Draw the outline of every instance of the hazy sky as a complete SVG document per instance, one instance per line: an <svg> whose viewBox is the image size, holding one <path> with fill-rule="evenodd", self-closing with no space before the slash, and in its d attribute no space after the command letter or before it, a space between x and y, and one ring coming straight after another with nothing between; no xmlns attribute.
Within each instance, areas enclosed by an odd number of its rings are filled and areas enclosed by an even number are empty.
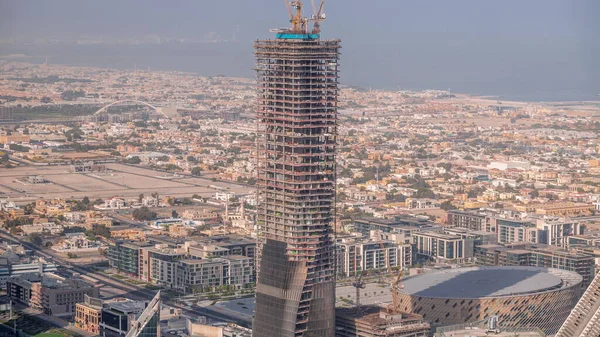
<svg viewBox="0 0 600 337"><path fill-rule="evenodd" d="M538 92L542 94L546 91L584 91L600 93L600 1L596 0L360 0L327 0L325 7L328 17L323 26L323 36L343 39L343 79L350 84L420 89L425 87L475 91L480 85L486 94L498 90L498 94L522 91ZM0 0L0 37L71 38L88 35L98 36L129 37L150 34L175 37L202 37L210 31L228 37L239 27L238 39L249 44L253 39L272 37L267 29L288 26L285 8L282 0L155 0L133 1L111 0L93 1L71 0ZM241 55L242 62L250 62L252 55L250 50L247 55ZM310 12L310 1L305 1Z"/></svg>

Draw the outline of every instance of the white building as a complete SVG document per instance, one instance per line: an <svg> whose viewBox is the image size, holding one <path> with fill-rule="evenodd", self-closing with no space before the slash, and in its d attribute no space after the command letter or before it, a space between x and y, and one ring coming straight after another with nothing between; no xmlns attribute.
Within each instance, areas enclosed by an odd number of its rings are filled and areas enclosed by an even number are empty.
<svg viewBox="0 0 600 337"><path fill-rule="evenodd" d="M411 246L408 244L399 244L389 241L382 241L362 240L354 238L345 238L336 243L337 257L337 273L347 277L355 275L357 272L370 271L387 271L387 266L388 260L390 268L404 268L412 265L412 259Z"/></svg>
<svg viewBox="0 0 600 337"><path fill-rule="evenodd" d="M148 196L144 196L146 197L143 197L141 202L142 206L149 207L149 208L161 206L160 201L158 197Z"/></svg>
<svg viewBox="0 0 600 337"><path fill-rule="evenodd" d="M509 169L526 170L530 169L531 165L529 162L517 161L504 161L502 162L492 162L486 167L489 169L497 169L503 171L505 171Z"/></svg>
<svg viewBox="0 0 600 337"><path fill-rule="evenodd" d="M438 200L426 198L407 198L405 202L406 208L409 209L431 209L440 208L440 204Z"/></svg>
<svg viewBox="0 0 600 337"><path fill-rule="evenodd" d="M62 233L64 228L62 225L48 222L50 223L41 223L29 225L21 225L21 229L26 236L33 233L49 233L53 235L57 235Z"/></svg>
<svg viewBox="0 0 600 337"><path fill-rule="evenodd" d="M236 196L237 195L233 192L216 192L215 195L215 199L220 201L224 201L225 202Z"/></svg>
<svg viewBox="0 0 600 337"><path fill-rule="evenodd" d="M513 187L513 188L517 187L518 183L515 179L501 178L497 178L492 181L492 185L496 187Z"/></svg>
<svg viewBox="0 0 600 337"><path fill-rule="evenodd" d="M104 201L104 205L103 209L119 209L128 208L127 204L126 204L125 200L119 197L112 197L114 198L106 199Z"/></svg>
<svg viewBox="0 0 600 337"><path fill-rule="evenodd" d="M566 218L552 217L544 216L546 217L535 219L535 224L537 229L540 230L539 237L539 242L551 245L559 246L563 244L564 238L571 236L583 234L583 229L582 224L578 221Z"/></svg>
<svg viewBox="0 0 600 337"><path fill-rule="evenodd" d="M86 252L93 251L97 250L100 246L97 242L88 240L84 233L65 233L66 238L58 244L53 246L52 249L59 252Z"/></svg>
<svg viewBox="0 0 600 337"><path fill-rule="evenodd" d="M0 211L7 212L8 212L12 210L20 210L21 208L11 201L6 199L0 199Z"/></svg>

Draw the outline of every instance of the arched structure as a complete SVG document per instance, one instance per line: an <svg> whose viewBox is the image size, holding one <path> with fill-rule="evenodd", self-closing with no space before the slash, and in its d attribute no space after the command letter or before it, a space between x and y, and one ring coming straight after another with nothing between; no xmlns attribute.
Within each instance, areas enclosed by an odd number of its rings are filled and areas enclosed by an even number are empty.
<svg viewBox="0 0 600 337"><path fill-rule="evenodd" d="M159 110L159 108L149 103L143 101L135 100L119 100L106 105L101 108L94 113L95 116L104 112L109 108L116 105L127 103L139 104L144 105L151 108L156 112L162 115L166 118L169 118L165 113Z"/></svg>

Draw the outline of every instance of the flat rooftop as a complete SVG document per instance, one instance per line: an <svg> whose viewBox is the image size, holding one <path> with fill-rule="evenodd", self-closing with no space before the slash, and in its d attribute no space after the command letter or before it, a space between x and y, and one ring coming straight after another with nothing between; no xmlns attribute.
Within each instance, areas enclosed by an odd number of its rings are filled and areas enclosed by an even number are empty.
<svg viewBox="0 0 600 337"><path fill-rule="evenodd" d="M526 267L470 267L450 269L414 276L405 279L403 293L422 297L445 298L479 298L524 295L554 290L573 286L582 282L582 278L578 273L548 268Z"/></svg>
<svg viewBox="0 0 600 337"><path fill-rule="evenodd" d="M453 336L458 337L466 336L473 337L487 337L491 336L498 337L516 337L514 336L523 337L545 337L546 335L540 331L521 329L515 329L515 331L507 332L494 333L490 333L486 332L486 329L478 328L472 328L470 329L462 329L450 331L447 331L440 335L442 337L449 337Z"/></svg>
<svg viewBox="0 0 600 337"><path fill-rule="evenodd" d="M411 313L390 313L389 315L395 318L391 320L381 317L380 313L385 312L385 309L376 305L367 305L365 306L347 308L336 308L336 316L338 319L355 320L374 326L380 326L384 328L389 326L390 324L395 323L399 326L403 324L419 323L423 323L423 317L419 315Z"/></svg>
<svg viewBox="0 0 600 337"><path fill-rule="evenodd" d="M146 303L142 301L120 301L118 302L112 302L108 303L108 307L112 310L124 313L128 313L135 312L135 313L140 312L146 307Z"/></svg>

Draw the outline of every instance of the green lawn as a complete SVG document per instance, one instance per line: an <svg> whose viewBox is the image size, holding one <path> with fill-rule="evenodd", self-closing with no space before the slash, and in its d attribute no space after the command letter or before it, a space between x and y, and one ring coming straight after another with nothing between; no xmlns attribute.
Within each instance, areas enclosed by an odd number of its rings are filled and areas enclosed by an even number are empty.
<svg viewBox="0 0 600 337"><path fill-rule="evenodd" d="M61 329L54 329L47 331L33 336L35 337L70 337L74 336L74 334L67 330Z"/></svg>

